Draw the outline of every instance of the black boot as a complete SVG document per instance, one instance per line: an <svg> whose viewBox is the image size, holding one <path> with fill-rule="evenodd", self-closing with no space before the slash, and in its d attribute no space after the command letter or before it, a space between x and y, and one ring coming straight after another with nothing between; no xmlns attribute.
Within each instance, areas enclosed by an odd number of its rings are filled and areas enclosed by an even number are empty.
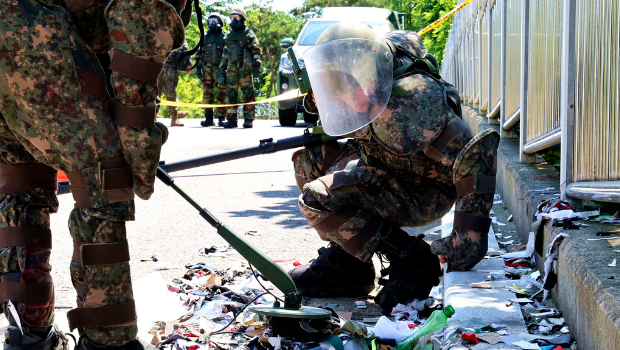
<svg viewBox="0 0 620 350"><path fill-rule="evenodd" d="M204 127L214 126L213 117L213 110L209 108L207 109L205 109L205 114L204 112L205 117L205 121L201 121L201 125Z"/></svg>
<svg viewBox="0 0 620 350"><path fill-rule="evenodd" d="M223 128L234 128L238 127L237 120L235 119L229 119L224 123L222 124Z"/></svg>
<svg viewBox="0 0 620 350"><path fill-rule="evenodd" d="M33 331L33 327L24 328L24 334L22 335L18 327L16 326L10 330L8 334L5 335L5 341L3 345L3 349L8 350L45 350L68 349L68 340L64 333L61 332L55 325L40 331Z"/></svg>
<svg viewBox="0 0 620 350"><path fill-rule="evenodd" d="M218 126L223 127L225 120L225 118L223 117L218 117Z"/></svg>
<svg viewBox="0 0 620 350"><path fill-rule="evenodd" d="M365 263L351 255L335 243L330 243L329 247L323 247L318 250L319 256L308 264L296 267L289 272L298 289L304 296L315 297L356 297L368 295L374 289L375 271L372 262Z"/></svg>
<svg viewBox="0 0 620 350"><path fill-rule="evenodd" d="M253 120L247 119L245 119L243 124L243 128L252 128L253 126Z"/></svg>
<svg viewBox="0 0 620 350"><path fill-rule="evenodd" d="M438 285L441 274L441 270L438 257L430 251L430 245L422 239L415 236L411 236L400 228L384 222L382 229L382 237L375 251L386 257L390 263L389 267L381 272L382 278L389 274L389 279L381 278L379 282L384 286L375 298L375 302L382 308L384 314L389 315L395 305L408 303L414 299L423 300L428 298L432 287Z"/></svg>
<svg viewBox="0 0 620 350"><path fill-rule="evenodd" d="M88 338L84 335L82 335L79 340L77 346L76 344L75 350L145 350L145 346L141 342L136 339L124 345L120 346L105 345L93 341Z"/></svg>

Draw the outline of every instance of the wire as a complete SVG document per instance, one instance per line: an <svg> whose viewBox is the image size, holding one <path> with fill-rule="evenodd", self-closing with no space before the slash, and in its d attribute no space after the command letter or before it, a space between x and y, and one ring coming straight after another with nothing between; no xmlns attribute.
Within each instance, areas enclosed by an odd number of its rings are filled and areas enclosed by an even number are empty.
<svg viewBox="0 0 620 350"><path fill-rule="evenodd" d="M254 269L253 268L252 264L249 263L249 260L248 263L253 275L256 279L258 283L265 291L271 295L277 300L281 302L285 302L283 300L279 298L265 287L263 286L258 277Z"/></svg>
<svg viewBox="0 0 620 350"><path fill-rule="evenodd" d="M220 329L216 331L209 333L209 337L210 336L215 334L224 333L224 330L228 328L237 318L240 314L242 314L244 310L258 299L263 296L269 294L270 294L270 292L266 292L261 294L260 294L251 301L245 305L243 307L230 321L229 323Z"/></svg>

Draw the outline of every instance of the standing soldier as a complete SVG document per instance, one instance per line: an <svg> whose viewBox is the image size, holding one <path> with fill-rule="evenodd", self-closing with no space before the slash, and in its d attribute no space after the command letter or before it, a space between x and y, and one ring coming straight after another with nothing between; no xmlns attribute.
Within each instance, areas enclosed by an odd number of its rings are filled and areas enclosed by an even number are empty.
<svg viewBox="0 0 620 350"><path fill-rule="evenodd" d="M203 104L212 104L214 101L214 89L217 82L217 99L218 104L224 104L226 97L226 87L225 80L222 76L219 69L225 43L225 35L222 30L223 22L223 18L218 12L212 12L207 19L208 30L203 40L204 45L202 49L196 56L198 77L203 82ZM212 108L205 108L205 120L201 122L202 127L214 126L213 120L214 114ZM226 107L216 109L219 121L218 125L223 126L224 120L226 113Z"/></svg>
<svg viewBox="0 0 620 350"><path fill-rule="evenodd" d="M236 104L238 101L238 89L240 88L243 95L244 103L255 102L255 94L253 84L253 74L257 76L261 64L260 55L262 52L257 39L253 31L245 26L245 22L247 19L246 12L241 8L233 8L230 14L230 25L231 29L226 38L226 44L220 65L221 74L226 77L227 89L227 95L226 104ZM244 122L243 128L252 128L252 124L255 114L255 105L243 105ZM223 124L223 128L230 128L237 127L237 109L234 107L228 107L227 118L227 122Z"/></svg>
<svg viewBox="0 0 620 350"><path fill-rule="evenodd" d="M10 324L2 348L6 350L27 349L68 349L66 338L54 325L54 287L51 274L50 255L51 247L50 214L57 212L59 203L56 194L58 169L64 171L70 181L74 203L68 222L74 248L70 266L71 279L77 295L77 307L67 313L70 330L78 329L80 337L75 350L139 350L145 348L137 339L137 318L130 273L129 252L125 222L135 220L134 194L146 201L152 194L162 145L167 135L167 128L156 120L157 78L168 55L183 43L184 29L180 13L186 4L184 0L172 2L162 0L136 1L109 0L69 1L12 0L0 2L0 157L0 308ZM106 75L96 55L110 52L110 74Z"/></svg>
<svg viewBox="0 0 620 350"><path fill-rule="evenodd" d="M177 101L176 88L177 88L179 76L178 71L180 68L185 70L190 68L191 64L190 60L190 56L186 55L180 63L181 53L188 51L187 43L184 43L182 47L177 49L172 52L166 61L158 80L158 87L168 101ZM189 113L186 111L179 111L177 106L168 106L168 110L171 120L170 126L185 126L178 119L186 117Z"/></svg>

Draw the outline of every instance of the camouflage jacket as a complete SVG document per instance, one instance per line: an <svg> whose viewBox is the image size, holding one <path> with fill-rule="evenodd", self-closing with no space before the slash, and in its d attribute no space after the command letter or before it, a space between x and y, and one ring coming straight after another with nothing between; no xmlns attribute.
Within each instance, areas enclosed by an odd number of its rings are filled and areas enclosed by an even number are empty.
<svg viewBox="0 0 620 350"><path fill-rule="evenodd" d="M253 65L260 57L262 50L259 45L259 43L253 31L246 26L243 30L231 30L227 35L225 41L227 42L223 52L222 59L219 65L220 69L225 69L229 61L234 62L244 61L244 66Z"/></svg>
<svg viewBox="0 0 620 350"><path fill-rule="evenodd" d="M164 69L185 70L191 63L189 55L184 56L181 62L178 61L181 59L181 54L188 51L188 47L185 42L181 47L172 51L168 57L164 65Z"/></svg>
<svg viewBox="0 0 620 350"><path fill-rule="evenodd" d="M417 175L435 179L436 181L450 183L452 179L450 167L424 156L423 149L438 137L445 125L451 120L459 117L448 102L448 95L460 100L455 89L439 77L419 70L414 70L395 78L390 99L386 108L372 123L357 131L355 137L360 147L362 157L366 163L389 171L405 178ZM410 53L413 58L424 58L428 52L416 33L405 31L390 32L385 37L393 47L400 47ZM395 54L395 70L413 63L411 58L403 55Z"/></svg>

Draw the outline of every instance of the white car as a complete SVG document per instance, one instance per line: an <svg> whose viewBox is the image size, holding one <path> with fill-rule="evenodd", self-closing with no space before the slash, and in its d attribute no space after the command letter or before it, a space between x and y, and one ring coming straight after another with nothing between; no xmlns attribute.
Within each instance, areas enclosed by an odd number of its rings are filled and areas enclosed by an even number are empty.
<svg viewBox="0 0 620 350"><path fill-rule="evenodd" d="M286 50L292 46L299 63L303 67L303 53L310 47L314 46L319 36L331 25L343 19L360 21L372 27L379 35L383 35L391 31L403 28L404 15L387 9L368 7L328 7L319 12L319 17L308 19L294 43L292 38L283 39L279 45ZM279 121L281 126L295 126L298 113L303 113L305 123L316 123L318 119L317 115L306 113L303 107L302 98L279 102ZM298 87L294 78L291 61L286 51L281 56L277 77L277 83L276 90L278 95Z"/></svg>

